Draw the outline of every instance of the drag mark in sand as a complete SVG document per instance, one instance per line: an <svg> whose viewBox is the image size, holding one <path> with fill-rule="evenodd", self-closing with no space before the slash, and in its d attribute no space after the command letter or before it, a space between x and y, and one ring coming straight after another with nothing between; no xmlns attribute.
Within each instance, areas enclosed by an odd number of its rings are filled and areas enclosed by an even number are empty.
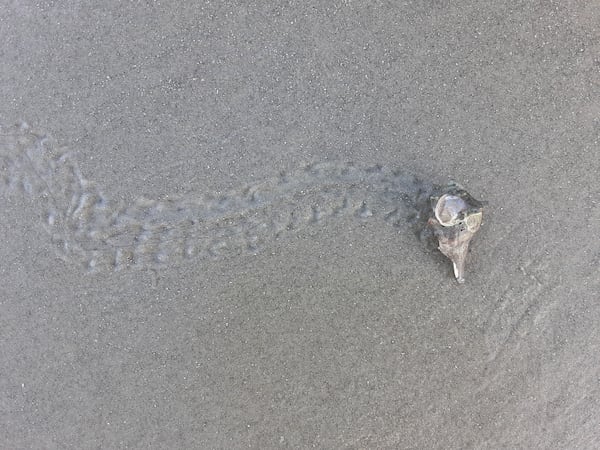
<svg viewBox="0 0 600 450"><path fill-rule="evenodd" d="M107 198L95 183L85 179L69 153L60 150L52 138L32 131L26 124L9 128L0 128L0 194L4 196L14 192L26 194L39 204L44 226L62 258L91 270L120 270L128 267L149 269L195 261L257 253L280 235L317 224L329 218L353 216L360 220L379 219L399 227L409 227L409 219L417 213L415 206L418 199L429 195L433 187L401 172L378 166L361 168L349 163L326 163L309 165L297 171L220 195L193 193L182 196L171 196L166 200L138 198L128 203Z"/></svg>

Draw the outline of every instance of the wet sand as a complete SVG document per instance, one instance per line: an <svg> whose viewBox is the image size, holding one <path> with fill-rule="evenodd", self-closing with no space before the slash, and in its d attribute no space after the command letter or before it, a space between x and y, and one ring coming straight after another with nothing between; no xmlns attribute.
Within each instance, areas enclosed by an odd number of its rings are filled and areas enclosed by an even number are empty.
<svg viewBox="0 0 600 450"><path fill-rule="evenodd" d="M107 3L91 7L77 2L68 7L21 2L7 5L0 26L0 122L4 131L24 120L35 133L51 136L53 156L69 154L54 165L28 165L9 138L1 138L0 255L0 447L8 448L599 448L600 305L599 112L599 3L462 2L458 5L302 2L276 6L251 3ZM454 282L450 262L418 241L407 222L391 223L383 219L390 200L374 167L435 183L455 180L487 203L483 227L473 243L464 286ZM247 188L262 186L265 220L287 216L260 234L260 244L231 237L199 256L175 259L173 245L138 264L98 264L90 271L88 242L78 238L83 231L110 241L106 234L110 216L77 215L78 222L60 222L74 193L102 192L116 212L144 204L124 218L127 227L171 226L168 243L191 236L218 237L227 223L247 238L258 223ZM180 226L182 206L198 208L224 210L202 232ZM326 174L307 177L307 167L326 163L338 168L350 161L367 174L342 182ZM351 199L348 213L332 213L344 192ZM81 252L65 251L63 236L71 236ZM374 214L361 214L365 192ZM59 204L57 219L48 217L48 204ZM56 175L35 178L34 166ZM326 213L314 217L317 202Z"/></svg>

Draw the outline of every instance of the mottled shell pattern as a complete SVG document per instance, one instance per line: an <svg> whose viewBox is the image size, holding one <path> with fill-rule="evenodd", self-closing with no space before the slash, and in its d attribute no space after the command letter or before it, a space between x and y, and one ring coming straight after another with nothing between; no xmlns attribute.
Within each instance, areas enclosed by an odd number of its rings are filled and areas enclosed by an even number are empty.
<svg viewBox="0 0 600 450"><path fill-rule="evenodd" d="M441 194L430 196L431 210L430 217L427 222L427 226L431 229L438 242L438 249L452 261L455 277L459 283L464 283L465 264L470 242L481 226L483 213L483 203L474 199L465 189L456 184L451 184L439 190Z"/></svg>

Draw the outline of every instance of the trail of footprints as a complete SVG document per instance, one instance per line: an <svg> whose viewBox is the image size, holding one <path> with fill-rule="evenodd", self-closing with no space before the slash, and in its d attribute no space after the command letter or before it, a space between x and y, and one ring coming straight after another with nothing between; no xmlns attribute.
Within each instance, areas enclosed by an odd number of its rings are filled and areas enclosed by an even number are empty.
<svg viewBox="0 0 600 450"><path fill-rule="evenodd" d="M0 191L4 196L21 190L41 205L44 226L64 259L83 265L88 270L120 270L127 267L150 268L192 260L226 257L258 252L279 236L337 216L355 216L361 220L378 218L398 226L406 224L409 216L415 213L414 202L418 196L427 194L431 187L405 174L378 166L360 168L351 164L329 163L310 165L296 172L221 195L190 194L163 200L139 198L128 204L108 199L95 184L83 178L76 163L67 152L62 152L51 138L36 133L25 124L0 130Z"/></svg>

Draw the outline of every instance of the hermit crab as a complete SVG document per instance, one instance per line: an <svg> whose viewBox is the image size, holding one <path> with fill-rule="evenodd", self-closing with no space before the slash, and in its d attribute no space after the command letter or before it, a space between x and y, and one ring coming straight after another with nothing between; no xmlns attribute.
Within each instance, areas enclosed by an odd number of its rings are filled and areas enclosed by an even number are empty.
<svg viewBox="0 0 600 450"><path fill-rule="evenodd" d="M455 277L458 283L464 283L465 265L470 242L481 226L484 202L476 200L461 186L455 183L442 187L437 187L435 194L429 196L427 200L424 213L426 219L425 228L426 235L436 241L439 250L452 261Z"/></svg>

